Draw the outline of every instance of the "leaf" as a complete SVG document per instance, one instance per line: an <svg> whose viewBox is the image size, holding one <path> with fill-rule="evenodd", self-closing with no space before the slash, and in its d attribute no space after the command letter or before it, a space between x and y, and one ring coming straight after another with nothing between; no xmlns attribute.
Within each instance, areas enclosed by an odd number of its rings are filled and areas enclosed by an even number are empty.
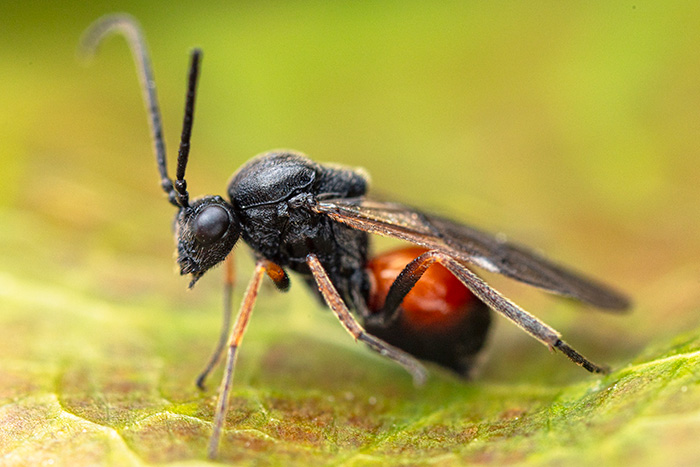
<svg viewBox="0 0 700 467"><path fill-rule="evenodd" d="M291 316L317 306L301 294L279 298L303 302L284 312L279 325L270 327L254 326L243 347L219 461L235 464L290 465L410 465L520 462L585 464L629 462L687 464L697 460L696 444L700 426L700 328L648 349L631 363L602 378L579 372L570 384L540 385L534 378L531 382L483 381L461 382L436 370L426 387L414 389L407 374L353 344L332 320L324 319L312 326ZM0 276L3 291L2 362L0 366L0 422L4 430L0 445L4 465L147 465L196 461L204 463L215 399L215 389L198 394L192 380L206 356L206 349L195 356L193 350L204 345L200 330L190 317L156 305L147 309L101 302L87 294L5 275ZM253 319L268 321L276 312L264 298ZM570 364L558 356L545 363L554 370ZM547 359L548 354L538 346L528 358Z"/></svg>

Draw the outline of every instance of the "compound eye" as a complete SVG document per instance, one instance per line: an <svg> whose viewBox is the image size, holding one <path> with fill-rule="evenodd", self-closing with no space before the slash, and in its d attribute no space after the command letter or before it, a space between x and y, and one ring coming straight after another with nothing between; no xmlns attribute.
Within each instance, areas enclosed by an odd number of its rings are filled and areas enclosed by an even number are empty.
<svg viewBox="0 0 700 467"><path fill-rule="evenodd" d="M204 244L208 244L216 241L222 238L229 228L231 221L229 214L224 207L213 205L205 208L198 214L194 222L194 234L197 241Z"/></svg>

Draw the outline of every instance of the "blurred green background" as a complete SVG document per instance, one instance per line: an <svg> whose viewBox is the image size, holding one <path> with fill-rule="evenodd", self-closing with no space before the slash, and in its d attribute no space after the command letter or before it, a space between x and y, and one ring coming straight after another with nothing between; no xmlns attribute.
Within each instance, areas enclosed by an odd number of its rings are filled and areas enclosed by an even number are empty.
<svg viewBox="0 0 700 467"><path fill-rule="evenodd" d="M191 194L224 194L229 175L252 155L277 147L294 148L317 160L366 167L378 192L499 232L622 288L635 299L634 313L623 317L572 311L577 307L494 277L494 284L561 331L571 344L598 360L621 366L652 345L700 327L700 11L695 2L310 2L94 2L2 2L0 8L0 353L5 366L4 398L19 397L37 386L62 391L63 372L83 367L88 381L102 368L142 368L158 391L177 401L199 397L189 383L206 357L218 329L219 273L209 274L192 293L185 291L187 280L175 277L170 227L174 211L160 191L143 104L129 50L121 38L109 38L88 67L76 60L76 47L81 33L97 16L124 10L140 19L150 45L171 159L175 155L181 122L189 49L198 45L204 52L188 178ZM342 383L356 392L382 372L402 381L402 394L412 392L407 377L353 345L338 325L320 311L299 286L285 296L264 290L240 362L241 387L340 389L313 376L325 374L316 354L343 353L357 378ZM543 348L509 324L499 321L479 384L566 384L589 378L562 357L551 358ZM248 256L240 246L238 290L243 288L251 269ZM312 342L292 358L287 351L306 338ZM272 357L275 346L282 346L281 363ZM312 372L299 380L298 368Z"/></svg>

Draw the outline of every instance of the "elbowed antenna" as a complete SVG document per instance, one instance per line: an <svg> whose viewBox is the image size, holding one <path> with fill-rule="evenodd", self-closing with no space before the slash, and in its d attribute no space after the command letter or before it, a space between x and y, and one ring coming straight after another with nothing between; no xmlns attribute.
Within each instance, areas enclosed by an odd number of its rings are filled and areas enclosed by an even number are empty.
<svg viewBox="0 0 700 467"><path fill-rule="evenodd" d="M161 186L168 196L170 203L178 207L188 208L188 195L184 177L189 151L191 130L193 121L194 105L199 68L202 52L198 49L192 50L185 113L177 169L177 179L175 185L167 173L166 152L163 136L162 123L157 97L154 77L144 35L137 20L128 14L113 14L100 18L90 25L81 38L81 49L87 56L93 56L102 40L107 36L113 33L122 33L131 49L141 85L143 97L147 110L158 168L161 180Z"/></svg>
<svg viewBox="0 0 700 467"><path fill-rule="evenodd" d="M184 177L190 149L190 145L191 131L193 123L197 83L199 75L199 65L201 61L202 53L201 49L196 48L192 50L188 79L188 84L180 146L179 149L176 174L176 179L174 188L177 194L177 203L183 207L188 207L188 198L187 185Z"/></svg>

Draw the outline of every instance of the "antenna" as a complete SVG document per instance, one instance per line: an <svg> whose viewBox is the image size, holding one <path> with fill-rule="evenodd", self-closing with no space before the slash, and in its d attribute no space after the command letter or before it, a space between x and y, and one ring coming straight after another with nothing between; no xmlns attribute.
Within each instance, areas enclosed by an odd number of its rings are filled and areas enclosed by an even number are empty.
<svg viewBox="0 0 700 467"><path fill-rule="evenodd" d="M177 167L177 177L174 185L167 172L166 152L163 137L162 122L157 97L154 77L144 35L137 20L128 14L116 14L104 16L95 21L86 31L81 39L81 51L89 57L93 56L104 38L114 33L122 33L131 49L141 85L143 97L147 112L157 164L161 180L161 186L167 195L171 204L183 208L188 208L188 194L184 177L189 153L191 131L193 120L196 87L202 53L199 49L192 50L188 82L184 121Z"/></svg>
<svg viewBox="0 0 700 467"><path fill-rule="evenodd" d="M188 199L187 184L184 177L190 149L190 139L194 116L194 109L196 94L196 89L199 73L199 65L201 61L202 51L196 48L191 53L190 67L188 77L188 85L182 131L177 163L176 178L174 189L177 194L177 203L183 207L188 207Z"/></svg>

